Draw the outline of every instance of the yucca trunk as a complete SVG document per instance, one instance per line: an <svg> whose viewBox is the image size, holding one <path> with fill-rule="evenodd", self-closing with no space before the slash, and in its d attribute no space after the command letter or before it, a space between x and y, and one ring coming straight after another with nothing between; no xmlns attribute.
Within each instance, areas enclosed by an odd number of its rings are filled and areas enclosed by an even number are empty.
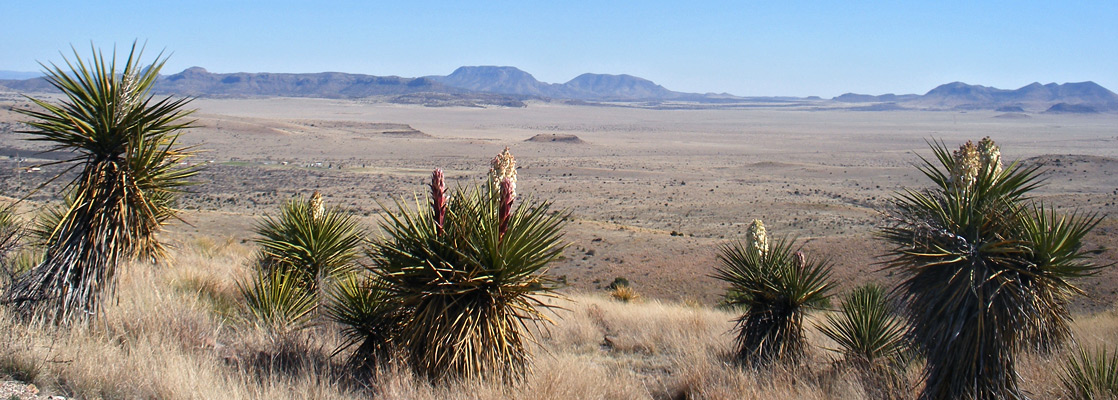
<svg viewBox="0 0 1118 400"><path fill-rule="evenodd" d="M56 229L42 262L23 278L17 281L9 293L9 302L22 312L41 316L48 322L82 318L98 313L100 295L112 293L118 264L134 255L138 237L120 238L120 233L128 230L128 220L136 221L135 216L126 215L136 209L125 204L129 190L124 186L130 179L117 162L105 160L84 171L76 188L90 188L89 192L75 195L77 200ZM143 231L150 231L145 225Z"/></svg>

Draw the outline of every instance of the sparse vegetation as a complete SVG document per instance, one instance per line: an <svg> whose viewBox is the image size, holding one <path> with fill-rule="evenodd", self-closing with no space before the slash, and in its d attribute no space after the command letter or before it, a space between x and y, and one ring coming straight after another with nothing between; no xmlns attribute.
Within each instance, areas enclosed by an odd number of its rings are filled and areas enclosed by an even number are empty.
<svg viewBox="0 0 1118 400"><path fill-rule="evenodd" d="M224 186L187 200L204 220L193 232L154 235L175 212L175 195L194 172L184 160L191 150L176 146L185 101L129 95L139 79L151 79L147 67L114 68L95 51L94 63L50 71L57 83L110 94L63 94L61 104L15 105L54 119L31 121L28 133L75 158L30 169L16 153L14 179L0 179L0 187L31 190L27 202L0 209L0 298L14 307L0 307L0 377L28 381L50 393L79 398L279 398L491 399L506 398L806 399L983 398L1109 398L1118 393L1118 356L1107 350L1118 337L1116 312L1084 311L1072 322L1067 303L1079 290L1069 282L1098 271L1089 254L1113 258L1112 249L1083 250L1087 239L1113 248L1114 221L1086 213L1059 214L1029 197L1040 181L1035 166L1051 162L1070 183L1041 193L1049 201L1108 212L1113 158L1108 154L1043 156L1003 168L997 147L988 139L952 154L939 142L922 170L937 186L895 198L883 236L892 247L884 272L862 268L881 243L865 240L879 221L867 212L883 204L882 193L914 183L894 172L902 152L888 152L867 168L857 156L818 164L819 148L843 158L861 143L814 132L792 146L771 141L772 149L798 147L774 161L735 150L742 136L713 122L691 124L629 108L625 123L564 120L558 102L546 105L555 124L537 125L527 117L505 125L479 121L474 110L462 119L475 129L507 130L491 140L522 139L526 130L586 132L594 146L562 146L566 158L531 163L532 192L548 201L516 200L516 165L506 147L485 179L470 162L492 141L399 131L389 125L291 115L286 100L266 103L282 120L205 114L206 140L253 136L254 156L220 149L206 177ZM748 226L748 239L720 246L714 280L700 277L714 261L713 244L747 229L733 218L742 208L710 205L727 196L753 213L780 216L779 224L806 237L804 241L770 239L759 220ZM423 174L412 148L388 140L402 136L424 146L424 164L435 158L461 182L485 182L449 190L440 169L432 175L428 201L383 208L382 199L406 197ZM613 145L655 133L702 132L711 140L661 150L648 144L633 152ZM52 301L29 311L8 295L32 278L42 281L40 296L74 291L80 301ZM98 144L79 143L77 129L58 131L67 121L90 128L117 123ZM831 311L829 297L838 284L900 280L899 289L858 285ZM1100 297L1083 308L1102 310L1114 295L1107 284L1083 286ZM358 216L380 215L376 240L366 241ZM338 205L327 208L317 190L309 199L297 197L311 186L330 192ZM541 155L556 151L537 137L522 145ZM1080 197L1081 174L1106 187ZM778 130L759 125L758 140L784 136ZM741 158L752 180L723 164ZM574 246L566 251L561 240L570 220ZM0 150L25 150L7 141L16 135L0 135ZM551 201L574 206L576 215L551 210ZM728 284L719 307L713 307L716 284ZM84 271L66 278L61 259ZM548 269L557 263L565 275L552 279ZM91 122L96 112L120 116ZM102 101L102 108L81 106L82 101ZM362 109L385 99L362 99ZM870 181L874 173L898 182ZM1074 334L1077 349L1063 347ZM244 170L267 179L245 179ZM638 153L640 163L621 160Z"/></svg>
<svg viewBox="0 0 1118 400"><path fill-rule="evenodd" d="M807 344L804 328L804 317L808 311L825 307L833 285L830 279L830 266L822 260L807 260L802 252L794 249L792 240L780 239L771 244L761 220L755 220L750 227L750 235L747 242L732 242L722 247L719 254L720 265L716 270L715 277L729 284L727 299L729 305L739 307L744 313L737 321L736 358L749 365L759 366L780 362L796 363L804 356Z"/></svg>
<svg viewBox="0 0 1118 400"><path fill-rule="evenodd" d="M999 149L988 137L977 144L968 142L953 153L941 143L932 144L935 160L925 159L920 171L934 183L934 188L922 191L908 190L897 197L890 225L883 229L883 236L892 246L886 268L901 273L904 279L898 289L911 330L910 335L926 360L923 399L996 398L1023 398L1017 371L1018 352L1036 347L1053 348L1069 336L1070 315L1066 307L1070 296L1081 292L1070 280L1092 274L1098 267L1090 263L1083 248L1083 237L1100 221L1096 216L1078 214L1060 215L1030 200L1029 193L1039 186L1038 166L1028 167L1015 163L1003 168Z"/></svg>
<svg viewBox="0 0 1118 400"><path fill-rule="evenodd" d="M175 215L175 195L197 171L179 165L191 152L177 144L178 132L192 126L182 118L190 113L182 110L189 100L166 97L155 98L148 94L166 60L159 57L151 65L140 65L142 50L134 45L120 70L113 54L108 62L100 51L94 50L91 59L83 60L75 50L74 61L66 60L65 68L53 65L46 70L46 81L65 96L60 103L30 98L38 109L14 109L30 119L26 123L31 129L21 132L31 135L31 140L50 142L53 150L71 152L74 156L68 160L79 173L65 188L65 196L71 199L69 206L51 232L42 262L29 272L20 275L5 293L3 301L24 315L50 323L85 321L100 314L102 296L113 294L118 266L124 261L137 257L161 259L165 250L156 235L166 220Z"/></svg>

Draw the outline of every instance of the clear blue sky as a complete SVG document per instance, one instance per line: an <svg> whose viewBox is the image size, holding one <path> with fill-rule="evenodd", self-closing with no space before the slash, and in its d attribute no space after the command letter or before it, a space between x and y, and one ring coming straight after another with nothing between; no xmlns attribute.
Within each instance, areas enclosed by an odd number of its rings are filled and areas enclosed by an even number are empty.
<svg viewBox="0 0 1118 400"><path fill-rule="evenodd" d="M844 93L921 93L950 80L1013 89L1038 80L1043 83L1091 80L1118 91L1118 1L927 1L913 2L775 1L705 2L667 1L521 1L468 3L456 1L339 2L206 0L162 2L5 0L0 10L0 70L38 71L37 61L58 62L72 43L85 55L91 41L100 47L125 49L135 39L146 41L151 54L163 49L173 53L164 74L199 65L213 72L312 72L331 71L400 76L446 75L461 65L509 65L519 67L545 82L564 82L584 72L630 74L650 79L672 90L695 92L727 92L739 95L835 96Z"/></svg>

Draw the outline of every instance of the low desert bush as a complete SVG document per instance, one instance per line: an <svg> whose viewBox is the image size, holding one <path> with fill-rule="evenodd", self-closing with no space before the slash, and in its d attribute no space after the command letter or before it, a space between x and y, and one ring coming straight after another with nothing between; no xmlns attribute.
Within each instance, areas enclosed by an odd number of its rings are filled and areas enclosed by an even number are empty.
<svg viewBox="0 0 1118 400"><path fill-rule="evenodd" d="M640 298L640 294L635 289L628 285L619 285L608 291L610 297L615 300L626 303L634 301Z"/></svg>

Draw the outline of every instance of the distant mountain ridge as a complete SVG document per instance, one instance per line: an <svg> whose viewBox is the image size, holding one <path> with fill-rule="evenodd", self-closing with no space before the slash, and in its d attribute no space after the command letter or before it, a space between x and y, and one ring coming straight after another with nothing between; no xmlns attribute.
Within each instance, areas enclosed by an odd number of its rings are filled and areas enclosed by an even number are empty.
<svg viewBox="0 0 1118 400"><path fill-rule="evenodd" d="M543 83L529 73L512 66L462 66L446 76L429 76L413 78L328 72L316 73L212 73L200 67L192 67L178 73L161 76L153 89L156 94L174 94L203 97L236 97L269 96L333 98L352 98L385 97L389 102L435 106L476 106L493 105L523 107L528 98L599 102L640 102L644 106L660 108L675 106L661 104L665 101L732 104L756 102L765 103L814 104L822 100L817 98L771 97L742 97L725 94L675 92L644 78L622 74L618 75L585 73L563 83ZM1091 113L1118 111L1118 95L1091 81L1074 83L1033 83L1015 90L1008 90L956 82L941 85L923 94L897 94L872 95L848 93L832 98L837 103L871 103L852 106L851 111L883 111L909 109L956 110L986 109L1013 112ZM40 78L0 80L0 87L25 92L52 91L52 87Z"/></svg>
<svg viewBox="0 0 1118 400"><path fill-rule="evenodd" d="M943 84L922 95L897 95L889 94L877 96L848 93L834 98L835 101L857 103L894 103L912 108L953 109L973 109L1043 111L1075 113L1083 113L1118 110L1118 95L1111 91L1091 81L1059 84L1053 83L1043 84L1035 82L1015 90L1009 90L957 82Z"/></svg>
<svg viewBox="0 0 1118 400"><path fill-rule="evenodd" d="M356 98L380 95L397 95L421 92L441 92L460 93L461 91L446 87L434 81L424 78L404 78L393 76L378 76L329 72L303 74L289 73L239 73L219 74L211 73L200 67L191 67L179 73L161 77L153 90L157 93L172 93L191 96L280 96L336 98Z"/></svg>
<svg viewBox="0 0 1118 400"><path fill-rule="evenodd" d="M708 98L715 99L717 95L675 92L646 79L623 74L619 75L584 73L565 83L560 84L539 82L534 76L515 67L505 66L463 66L446 76L431 76L425 77L450 86L469 90L510 95L583 100L610 101L648 101L679 100L683 99L701 101Z"/></svg>
<svg viewBox="0 0 1118 400"><path fill-rule="evenodd" d="M212 73L201 67L192 67L178 73L161 76L152 90L158 94L177 94L191 96L221 97L273 96L336 98L359 98L375 96L397 96L405 103L425 103L424 98L445 99L447 95L464 98L479 97L490 103L515 105L526 99L538 98L599 101L658 101L673 100L723 102L744 99L726 94L702 94L675 92L646 79L629 75L583 74L563 84L551 84L538 81L531 74L514 67L482 66L463 66L449 75L408 78L393 76L379 76L333 72L311 73ZM19 91L49 91L54 89L41 78L19 80L0 80L0 86Z"/></svg>

